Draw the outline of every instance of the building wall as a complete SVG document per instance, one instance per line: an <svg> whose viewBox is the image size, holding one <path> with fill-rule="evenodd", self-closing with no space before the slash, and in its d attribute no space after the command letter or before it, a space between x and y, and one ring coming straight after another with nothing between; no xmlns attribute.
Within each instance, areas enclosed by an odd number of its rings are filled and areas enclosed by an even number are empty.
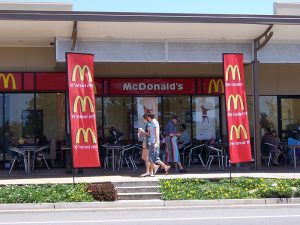
<svg viewBox="0 0 300 225"><path fill-rule="evenodd" d="M23 47L19 48L15 47L0 47L0 71L23 72L50 72L55 71L56 64L55 57L55 49L51 47Z"/></svg>

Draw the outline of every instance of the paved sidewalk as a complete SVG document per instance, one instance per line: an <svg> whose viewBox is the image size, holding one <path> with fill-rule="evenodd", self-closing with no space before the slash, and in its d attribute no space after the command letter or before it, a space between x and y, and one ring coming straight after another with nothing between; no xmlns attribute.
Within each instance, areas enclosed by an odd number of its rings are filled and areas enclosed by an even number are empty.
<svg viewBox="0 0 300 225"><path fill-rule="evenodd" d="M157 181L161 179L189 178L207 178L211 179L224 178L229 178L230 175L229 172L212 172L200 173L190 172L186 174L179 174L177 173L166 175L159 174L154 177L139 177L139 174L130 175L126 174L119 175L117 174L95 175L89 175L75 174L75 183L104 182L114 182L137 181ZM55 177L51 176L35 177L30 177L27 175L15 177L0 177L0 185L11 184L34 184L57 183L73 183L73 179L72 175L66 176L64 173L62 177L58 175ZM239 177L243 176L250 177L278 178L300 178L300 172L284 172L280 173L278 172L274 173L266 172L233 172L231 177Z"/></svg>

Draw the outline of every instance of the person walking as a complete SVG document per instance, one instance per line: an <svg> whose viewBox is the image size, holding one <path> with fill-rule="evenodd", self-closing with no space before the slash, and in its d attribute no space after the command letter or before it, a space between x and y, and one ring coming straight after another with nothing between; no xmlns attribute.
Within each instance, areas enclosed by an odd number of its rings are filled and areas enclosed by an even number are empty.
<svg viewBox="0 0 300 225"><path fill-rule="evenodd" d="M147 114L144 114L143 117L144 122L145 126L145 129L139 128L138 131L138 137L142 137L143 138L142 147L142 160L144 160L145 164L145 168L146 170L144 174L140 175L141 177L145 177L150 175L149 172L149 168L150 164L149 159L149 153L148 138L150 131L149 131L151 123L147 120Z"/></svg>
<svg viewBox="0 0 300 225"><path fill-rule="evenodd" d="M180 136L181 134L182 133L177 133L176 128L176 126L175 126L178 120L177 116L175 115L174 114L171 118L171 119L167 124L165 128L166 138L166 161L169 163L175 163L177 164L179 168L179 172L184 172L184 169L182 165L180 160L180 156L177 143L177 136Z"/></svg>
<svg viewBox="0 0 300 225"><path fill-rule="evenodd" d="M149 172L149 176L154 176L154 175L160 166L164 169L167 175L169 168L170 170L170 166L165 165L160 159L159 157L160 143L160 130L158 121L155 119L155 115L153 113L149 113L148 115L147 113L147 119L150 123L148 140L149 152L149 157L150 165Z"/></svg>

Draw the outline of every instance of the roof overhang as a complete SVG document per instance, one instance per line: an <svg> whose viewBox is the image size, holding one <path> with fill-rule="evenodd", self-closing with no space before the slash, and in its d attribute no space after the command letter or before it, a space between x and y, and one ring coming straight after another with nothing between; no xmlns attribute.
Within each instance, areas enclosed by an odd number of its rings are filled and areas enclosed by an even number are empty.
<svg viewBox="0 0 300 225"><path fill-rule="evenodd" d="M300 16L257 15L219 15L197 14L176 14L154 13L118 13L59 11L1 11L0 12L0 25L1 29L0 46L51 46L56 37L65 37L70 38L72 34L73 22L78 21L78 40L91 39L95 40L106 39L152 39L164 39L171 40L221 42L251 42L265 31L270 24L274 24L273 30L274 34L270 42L300 42Z"/></svg>

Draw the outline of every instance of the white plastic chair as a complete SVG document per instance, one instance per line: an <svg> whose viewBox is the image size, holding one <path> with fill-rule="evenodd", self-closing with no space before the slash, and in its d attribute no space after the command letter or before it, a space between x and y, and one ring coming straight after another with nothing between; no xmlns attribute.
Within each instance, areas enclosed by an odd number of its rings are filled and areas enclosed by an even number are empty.
<svg viewBox="0 0 300 225"><path fill-rule="evenodd" d="M213 160L216 159L218 160L219 168L219 169L224 170L224 162L225 158L224 153L222 149L218 149L218 148L207 145L207 148L209 152L209 156L207 162L205 166L205 170L210 170L211 165Z"/></svg>
<svg viewBox="0 0 300 225"><path fill-rule="evenodd" d="M194 147L190 148L189 154L188 158L189 156L189 162L188 166L190 167L192 163L193 163L192 158L195 154L196 151L200 151L196 153L198 154L196 154L200 161L204 169L205 167L205 166L202 156L202 152L204 148L207 145L205 144L200 144L202 145L198 145Z"/></svg>

